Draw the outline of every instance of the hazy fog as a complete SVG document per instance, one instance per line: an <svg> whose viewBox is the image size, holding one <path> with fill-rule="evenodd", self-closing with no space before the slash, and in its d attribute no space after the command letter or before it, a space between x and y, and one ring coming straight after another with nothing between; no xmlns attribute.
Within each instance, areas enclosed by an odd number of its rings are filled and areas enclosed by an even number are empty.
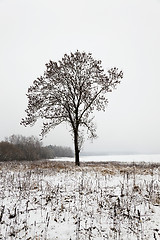
<svg viewBox="0 0 160 240"><path fill-rule="evenodd" d="M0 141L11 134L36 135L40 134L41 124L40 120L35 126L26 128L20 125L21 118L25 116L25 110L27 106L27 88L32 84L33 80L42 75L45 69L45 64L51 59L57 61L66 53L77 50L89 52L93 53L93 57L102 60L103 66L106 70L115 66L124 71L124 78L116 90L109 95L109 104L105 113L101 112L95 112L95 121L97 124L97 131L99 138L92 143L86 142L84 146L84 151L123 152L154 153L160 153L160 47L160 0L89 0L44 0L0 0L0 111ZM44 144L52 144L72 146L72 142L69 131L69 127L65 125L61 125L50 132L44 140Z"/></svg>

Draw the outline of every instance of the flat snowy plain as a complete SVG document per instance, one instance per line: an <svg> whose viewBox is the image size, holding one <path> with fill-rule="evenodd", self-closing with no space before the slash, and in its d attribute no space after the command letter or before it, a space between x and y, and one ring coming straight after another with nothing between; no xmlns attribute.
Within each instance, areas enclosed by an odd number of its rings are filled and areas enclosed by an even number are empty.
<svg viewBox="0 0 160 240"><path fill-rule="evenodd" d="M83 162L112 162L110 161L117 162L121 162L134 163L132 162L139 163L143 162L150 163L160 163L160 154L152 154L144 155L140 154L137 154L133 155L109 155L91 156L80 156L80 161ZM64 161L64 160L65 159L65 161L71 161L72 163L73 159L74 158L58 158L55 160L60 161Z"/></svg>
<svg viewBox="0 0 160 240"><path fill-rule="evenodd" d="M102 156L99 157L99 162L93 162L97 157L88 157L88 162L85 157L81 157L81 167L75 167L73 162L69 161L58 161L59 159L52 161L22 162L0 162L0 239L6 240L19 239L29 240L33 239L38 240L93 240L111 239L124 240L160 240L160 155L149 156L151 160L147 161L141 156L141 161L136 161L128 158L130 163L124 163L128 161L121 156L119 157L124 160L120 162L113 156L107 156L109 162L102 161Z"/></svg>

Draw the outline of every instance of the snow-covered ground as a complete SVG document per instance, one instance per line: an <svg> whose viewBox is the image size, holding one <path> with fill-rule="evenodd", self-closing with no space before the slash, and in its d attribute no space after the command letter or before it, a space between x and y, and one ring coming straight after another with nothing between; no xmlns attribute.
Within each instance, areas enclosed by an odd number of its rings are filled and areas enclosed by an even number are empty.
<svg viewBox="0 0 160 240"><path fill-rule="evenodd" d="M125 162L131 163L136 162L141 162L160 163L160 154L145 154L147 155L141 154L137 154L131 155L132 154L128 155L109 155L91 156L80 156L80 161L83 162L93 162L91 161L98 162L106 162L110 161ZM65 159L65 161L71 161L72 163L73 159L74 158L57 158L58 161L64 161L64 160ZM53 160L54 162L54 159Z"/></svg>
<svg viewBox="0 0 160 240"><path fill-rule="evenodd" d="M103 164L84 165L81 167L76 167L71 163L63 163L45 162L41 161L36 163L27 162L21 163L0 163L0 239L6 240L17 239L22 239L27 240L31 239L48 240L93 240L111 239L124 240L156 240L160 239L160 165L155 165L151 166L147 165L133 165L109 163L105 165Z"/></svg>

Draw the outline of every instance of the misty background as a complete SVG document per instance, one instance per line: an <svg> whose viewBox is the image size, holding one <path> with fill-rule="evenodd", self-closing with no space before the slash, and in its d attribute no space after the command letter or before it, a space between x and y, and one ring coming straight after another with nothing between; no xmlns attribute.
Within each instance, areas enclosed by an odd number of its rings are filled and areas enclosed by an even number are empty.
<svg viewBox="0 0 160 240"><path fill-rule="evenodd" d="M38 121L33 127L25 127L20 125L21 119L26 116L25 111L27 107L27 99L26 94L28 88L36 78L43 74L45 70L45 64L50 60L57 61L61 59L65 53L69 53L78 50L92 53L93 57L98 60L102 60L102 65L106 71L112 67L117 67L124 72L124 77L120 85L113 92L108 95L109 100L109 104L105 112L95 112L95 120L97 127L98 138L92 143L89 141L85 142L83 151L87 152L134 153L160 153L160 76L159 72L160 66L160 0L86 0L57 0L0 0L0 141L13 134L21 134L25 136L33 135L37 136L40 134L42 122ZM73 147L72 139L69 132L69 126L62 124L50 132L43 140L44 145L60 145Z"/></svg>

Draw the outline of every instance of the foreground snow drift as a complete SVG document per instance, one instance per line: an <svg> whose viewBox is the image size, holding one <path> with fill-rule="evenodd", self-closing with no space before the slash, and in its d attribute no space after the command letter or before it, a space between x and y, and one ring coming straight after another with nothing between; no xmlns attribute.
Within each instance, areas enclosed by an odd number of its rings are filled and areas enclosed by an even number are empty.
<svg viewBox="0 0 160 240"><path fill-rule="evenodd" d="M57 166L52 163L39 162L39 164L29 163L17 163L7 164L1 163L0 178L0 239L25 239L46 239L73 240L94 239L98 240L107 239L125 239L129 240L134 239L155 240L160 238L160 168L156 166L123 166L116 164L83 166L82 168L76 168L71 164L66 165L62 164Z"/></svg>

